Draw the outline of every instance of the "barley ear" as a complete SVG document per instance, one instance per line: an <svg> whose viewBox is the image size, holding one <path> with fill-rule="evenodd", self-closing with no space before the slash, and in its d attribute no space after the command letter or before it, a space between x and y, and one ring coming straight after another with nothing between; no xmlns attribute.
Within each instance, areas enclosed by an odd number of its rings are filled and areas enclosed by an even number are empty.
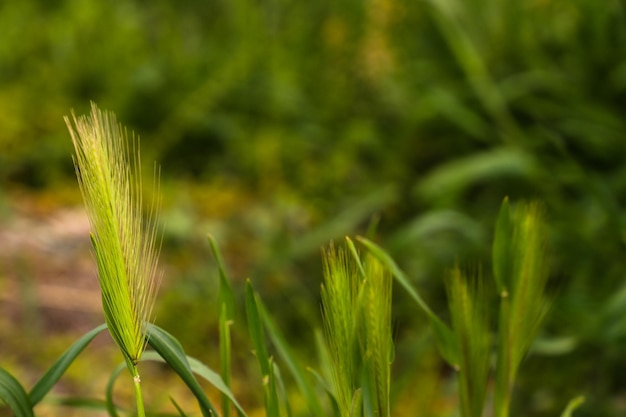
<svg viewBox="0 0 626 417"><path fill-rule="evenodd" d="M77 177L91 226L91 239L97 264L104 314L111 336L119 347L132 374L137 381L136 366L147 344L146 325L153 320L153 307L160 278L157 268L160 241L157 223L159 199L155 197L148 208L147 216L143 217L142 185L140 165L139 139L116 122L114 114L102 111L92 102L90 115L64 117L75 148L74 163ZM156 196L158 194L158 170L155 171Z"/></svg>

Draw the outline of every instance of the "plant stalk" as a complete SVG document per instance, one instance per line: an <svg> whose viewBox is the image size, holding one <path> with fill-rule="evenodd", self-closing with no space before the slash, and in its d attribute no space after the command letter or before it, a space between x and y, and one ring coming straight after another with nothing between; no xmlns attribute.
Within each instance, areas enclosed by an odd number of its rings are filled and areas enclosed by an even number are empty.
<svg viewBox="0 0 626 417"><path fill-rule="evenodd" d="M145 417L145 412L141 388L141 380L138 371L137 366L133 364L131 371L133 378L135 393L136 400L137 404L137 417Z"/></svg>

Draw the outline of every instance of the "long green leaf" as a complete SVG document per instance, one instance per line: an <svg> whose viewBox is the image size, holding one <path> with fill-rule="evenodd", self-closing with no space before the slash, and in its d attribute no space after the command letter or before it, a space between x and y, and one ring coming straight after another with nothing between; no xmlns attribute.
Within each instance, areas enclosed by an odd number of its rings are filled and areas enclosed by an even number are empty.
<svg viewBox="0 0 626 417"><path fill-rule="evenodd" d="M71 347L66 350L38 381L29 393L29 398L32 405L36 405L51 389L58 381L67 369L75 359L94 338L98 334L107 328L106 324L102 324L85 334L75 342Z"/></svg>
<svg viewBox="0 0 626 417"><path fill-rule="evenodd" d="M494 279L495 277L498 293L502 296L506 296L510 282L510 277L512 270L511 249L512 243L512 228L511 211L509 201L507 196L504 200L501 206L496 224L492 252Z"/></svg>
<svg viewBox="0 0 626 417"><path fill-rule="evenodd" d="M179 405L174 399L170 397L170 400L174 406L177 410L180 416L181 417L187 417L187 416Z"/></svg>
<svg viewBox="0 0 626 417"><path fill-rule="evenodd" d="M105 389L105 406L108 413L110 417L119 417L119 414L117 412L117 407L113 400L114 384L120 374L126 367L126 363L123 363L114 369L110 376Z"/></svg>
<svg viewBox="0 0 626 417"><path fill-rule="evenodd" d="M340 413L338 405L334 395L333 390L327 381L318 372L311 368L306 368L314 377L320 386L323 388L327 395L331 404L333 410L332 415L334 417L339 417Z"/></svg>
<svg viewBox="0 0 626 417"><path fill-rule="evenodd" d="M273 363L268 354L265 342L262 319L259 310L259 301L249 280L246 282L246 312L248 320L248 326L254 349L262 374L265 393L265 397L266 413L268 417L278 417L279 413L279 407L275 376L273 369Z"/></svg>
<svg viewBox="0 0 626 417"><path fill-rule="evenodd" d="M220 280L220 285L218 295L218 304L220 305L218 315L221 311L222 305L226 305L227 311L227 320L233 320L234 318L235 300L234 293L230 284L230 281L226 272L224 261L216 241L212 235L208 235L208 237L212 252L218 265Z"/></svg>
<svg viewBox="0 0 626 417"><path fill-rule="evenodd" d="M17 379L8 372L2 368L0 368L0 400L4 401L14 413L16 417L34 417L32 406L24 389Z"/></svg>
<svg viewBox="0 0 626 417"><path fill-rule="evenodd" d="M154 349L180 377L193 393L197 400L204 417L217 416L217 412L211 403L193 374L191 367L188 361L183 348L175 338L164 330L153 324L148 324L147 332L149 339L149 343Z"/></svg>
<svg viewBox="0 0 626 417"><path fill-rule="evenodd" d="M314 416L325 417L326 415L320 402L318 394L312 386L306 376L306 372L304 368L300 366L300 362L296 358L294 354L287 344L286 340L268 313L261 300L257 298L258 307L263 321L274 346L284 361L306 399L309 409Z"/></svg>
<svg viewBox="0 0 626 417"><path fill-rule="evenodd" d="M219 334L220 352L220 369L221 377L226 385L230 387L231 373L231 344L230 327L234 321L234 311L235 307L234 294L227 275L222 256L216 241L210 234L208 236L211 248L218 265L220 280L218 296ZM224 394L222 397L222 407L223 417L230 417L231 413L231 404L229 398Z"/></svg>
<svg viewBox="0 0 626 417"><path fill-rule="evenodd" d="M248 322L248 327L256 357L260 366L263 378L268 378L270 374L270 362L266 347L262 322L260 316L256 297L252 286L249 279L247 280L246 287L246 311Z"/></svg>
<svg viewBox="0 0 626 417"><path fill-rule="evenodd" d="M413 287L404 273L397 265L390 255L379 246L367 239L362 237L357 237L357 240L367 248L391 273L401 286L405 289L418 305L426 314L429 319L434 331L438 348L443 358L453 367L458 368L459 364L459 355L455 337L452 331L430 308L423 300L419 294Z"/></svg>
<svg viewBox="0 0 626 417"><path fill-rule="evenodd" d="M246 414L244 410L238 402L229 387L225 383L220 375L198 360L192 357L187 357L190 365L193 372L200 376L209 382L215 387L233 403L238 411L240 416L245 416Z"/></svg>

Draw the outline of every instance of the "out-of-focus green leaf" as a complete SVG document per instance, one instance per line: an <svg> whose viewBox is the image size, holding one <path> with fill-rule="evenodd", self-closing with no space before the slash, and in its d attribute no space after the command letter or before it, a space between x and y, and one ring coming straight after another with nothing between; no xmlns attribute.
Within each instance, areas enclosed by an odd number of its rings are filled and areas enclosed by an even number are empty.
<svg viewBox="0 0 626 417"><path fill-rule="evenodd" d="M424 311L429 319L434 331L437 345L442 356L450 365L456 368L459 366L458 354L458 350L455 337L451 330L431 309L423 300L419 294L413 287L404 273L397 265L390 255L385 252L381 247L370 241L362 237L356 239L363 244L375 257L379 259L384 266L388 269L400 284L409 294L423 311Z"/></svg>
<svg viewBox="0 0 626 417"><path fill-rule="evenodd" d="M9 408L13 411L16 417L34 417L32 406L24 389L14 376L2 368L0 368L0 400L7 404Z"/></svg>
<svg viewBox="0 0 626 417"><path fill-rule="evenodd" d="M500 179L504 177L529 177L535 170L535 164L533 158L523 151L511 148L497 148L491 150L461 158L452 161L438 166L417 185L416 192L426 199L435 199L441 197L456 196L470 185L482 181L490 179Z"/></svg>
<svg viewBox="0 0 626 417"><path fill-rule="evenodd" d="M456 240L463 240L477 244L483 242L484 234L482 228L475 220L464 214L458 211L452 210L435 210L423 214L408 223L392 236L389 246L395 248L404 248L414 245L416 241L425 242L440 233L448 233L453 232Z"/></svg>
<svg viewBox="0 0 626 417"><path fill-rule="evenodd" d="M585 396L579 396L570 400L566 407L566 408L561 415L561 417L571 417L573 412L577 409L583 404L585 400Z"/></svg>
<svg viewBox="0 0 626 417"><path fill-rule="evenodd" d="M289 259L300 256L313 250L325 244L330 240L349 233L361 222L379 210L387 206L396 200L398 194L394 186L387 186L376 190L355 202L346 209L331 218L331 220L298 239L288 250L288 255Z"/></svg>
<svg viewBox="0 0 626 417"><path fill-rule="evenodd" d="M114 369L110 376L105 389L105 403L106 409L110 417L119 417L119 414L117 412L117 407L114 402L113 397L114 388L115 382L122 371L127 368L125 363L120 365Z"/></svg>
<svg viewBox="0 0 626 417"><path fill-rule="evenodd" d="M512 243L512 227L509 200L505 198L500 209L496 224L492 252L494 276L498 293L502 295L503 291L508 291L510 277L512 270L512 261L511 257Z"/></svg>
<svg viewBox="0 0 626 417"><path fill-rule="evenodd" d="M209 240L212 252L218 265L220 279L220 283L218 295L218 314L221 314L222 306L226 306L226 316L227 320L234 320L235 300L233 289L230 284L230 280L228 277L222 255L217 243L212 235L208 235Z"/></svg>
<svg viewBox="0 0 626 417"><path fill-rule="evenodd" d="M278 417L280 413L279 408L278 394L276 388L276 383L273 360L269 356L265 344L265 340L262 320L259 309L259 301L249 280L246 282L246 312L248 320L248 327L257 359L262 372L263 382L263 386L265 393L265 399L266 413L268 417Z"/></svg>
<svg viewBox="0 0 626 417"><path fill-rule="evenodd" d="M210 243L211 249L218 264L220 282L218 296L218 314L219 318L220 370L221 376L226 386L230 386L231 374L231 345L230 326L234 323L235 300L234 293L227 275L222 256L216 241L211 234L208 237ZM222 407L223 417L230 417L231 413L231 408L230 401L227 395L223 393L222 400Z"/></svg>
<svg viewBox="0 0 626 417"><path fill-rule="evenodd" d="M181 417L187 417L187 416L179 405L174 399L170 397L170 400L175 408L176 408L180 416Z"/></svg>
<svg viewBox="0 0 626 417"><path fill-rule="evenodd" d="M30 402L35 406L43 398L58 381L74 360L90 342L94 339L96 335L107 328L106 324L102 324L85 334L63 353L38 381L29 393Z"/></svg>
<svg viewBox="0 0 626 417"><path fill-rule="evenodd" d="M257 299L260 313L274 346L284 361L306 399L309 409L313 416L322 417L326 415L320 402L319 396L311 384L306 375L305 369L301 365L301 361L298 360L287 343L285 338L268 313L261 300Z"/></svg>

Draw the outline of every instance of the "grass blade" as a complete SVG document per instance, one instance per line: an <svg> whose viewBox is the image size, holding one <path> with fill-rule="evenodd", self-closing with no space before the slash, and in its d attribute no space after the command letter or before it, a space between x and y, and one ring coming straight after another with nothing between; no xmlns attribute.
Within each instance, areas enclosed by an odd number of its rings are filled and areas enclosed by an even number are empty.
<svg viewBox="0 0 626 417"><path fill-rule="evenodd" d="M180 416L181 417L187 417L187 416L182 409L175 400L171 397L170 396L170 400L171 402L178 412Z"/></svg>
<svg viewBox="0 0 626 417"><path fill-rule="evenodd" d="M149 339L149 343L154 349L179 376L195 396L204 417L217 416L218 414L199 384L194 375L183 348L175 338L164 330L153 324L147 325L147 331Z"/></svg>
<svg viewBox="0 0 626 417"><path fill-rule="evenodd" d="M32 417L34 416L32 407L27 394L23 387L11 374L2 368L0 368L0 400L4 401L14 413L16 417Z"/></svg>
<svg viewBox="0 0 626 417"><path fill-rule="evenodd" d="M211 234L208 237L212 252L217 262L219 271L220 280L218 296L219 337L220 349L220 369L221 377L225 384L230 388L231 374L231 342L230 327L234 322L234 315L235 305L234 294L227 275L222 256L216 241ZM222 409L223 417L230 417L231 413L231 404L229 398L224 394L222 397Z"/></svg>
<svg viewBox="0 0 626 417"><path fill-rule="evenodd" d="M583 404L585 400L585 396L578 396L569 401L569 402L566 407L566 408L561 415L561 417L571 417L573 412L577 409Z"/></svg>
<svg viewBox="0 0 626 417"><path fill-rule="evenodd" d="M313 416L324 417L327 415L324 411L318 394L310 383L305 370L301 365L288 345L285 338L268 313L261 300L257 298L258 306L263 321L274 346L282 358L304 396L308 405L309 409Z"/></svg>
<svg viewBox="0 0 626 417"><path fill-rule="evenodd" d="M502 296L506 296L508 289L512 266L510 250L511 250L512 228L511 211L509 201L507 196L502 203L498 216L495 229L492 253L493 263L493 271L498 293Z"/></svg>
<svg viewBox="0 0 626 417"><path fill-rule="evenodd" d="M256 356L260 366L263 378L269 378L270 373L270 361L266 346L262 321L259 312L256 295L249 279L247 280L245 297L246 299L246 311L248 322L248 327L254 350Z"/></svg>
<svg viewBox="0 0 626 417"><path fill-rule="evenodd" d="M106 324L102 324L88 332L75 342L71 347L66 350L38 381L29 393L29 397L30 401L33 406L40 402L43 397L51 390L74 360L95 337L98 334L107 328Z"/></svg>
<svg viewBox="0 0 626 417"><path fill-rule="evenodd" d="M279 404L275 378L273 367L273 362L269 356L266 347L262 320L259 309L259 301L249 280L247 280L245 297L246 301L246 312L248 320L248 327L257 360L261 369L265 394L265 399L266 413L268 417L279 417Z"/></svg>
<svg viewBox="0 0 626 417"><path fill-rule="evenodd" d="M111 374L107 383L105 391L105 403L106 409L110 417L119 417L119 414L117 412L117 407L113 400L113 395L115 382L122 371L126 368L126 364L124 363L117 366Z"/></svg>
<svg viewBox="0 0 626 417"><path fill-rule="evenodd" d="M245 412L234 396L232 392L220 375L198 360L191 357L187 357L188 361L193 372L200 376L209 382L223 394L237 408L239 416L246 416Z"/></svg>
<svg viewBox="0 0 626 417"><path fill-rule="evenodd" d="M225 305L227 314L226 317L230 320L234 320L235 300L234 293L230 284L230 280L227 273L226 274L225 264L217 243L212 235L208 235L208 237L212 252L218 265L220 280L220 284L218 296L219 312L221 312L221 305Z"/></svg>
<svg viewBox="0 0 626 417"><path fill-rule="evenodd" d="M186 355L186 359L192 372L198 375L210 383L223 394L227 396L232 403L234 404L241 416L246 416L246 413L238 402L230 389L225 383L219 374L197 359ZM165 359L156 351L147 351L142 357L142 361L154 361L166 363Z"/></svg>

